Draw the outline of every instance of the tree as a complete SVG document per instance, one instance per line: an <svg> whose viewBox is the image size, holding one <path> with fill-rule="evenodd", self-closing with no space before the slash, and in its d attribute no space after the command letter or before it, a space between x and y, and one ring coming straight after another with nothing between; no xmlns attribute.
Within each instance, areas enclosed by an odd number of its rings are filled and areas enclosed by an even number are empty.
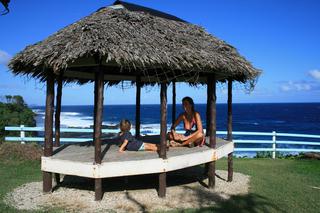
<svg viewBox="0 0 320 213"><path fill-rule="evenodd" d="M29 108L28 107L21 96L16 96L6 95L6 103L0 102L0 144L4 137L8 135L17 136L18 132L5 132L4 127L7 126L17 126L24 125L32 127L37 125L36 124L35 117L35 113ZM27 132L27 136L36 135L33 133Z"/></svg>
<svg viewBox="0 0 320 213"><path fill-rule="evenodd" d="M5 96L6 100L7 103L11 103L12 100L12 96L11 95L7 95Z"/></svg>

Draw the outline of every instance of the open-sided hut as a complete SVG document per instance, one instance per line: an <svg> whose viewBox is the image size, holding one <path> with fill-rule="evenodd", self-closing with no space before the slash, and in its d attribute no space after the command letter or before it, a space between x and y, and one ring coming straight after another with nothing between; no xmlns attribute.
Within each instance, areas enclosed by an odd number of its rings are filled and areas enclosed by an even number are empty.
<svg viewBox="0 0 320 213"><path fill-rule="evenodd" d="M58 84L57 88L55 136L55 145L59 146L62 83L77 82L81 84L94 81L94 164L86 164L82 167L75 166L70 174L95 178L96 201L102 198L101 178L110 177L102 172L109 169L103 162L103 157L101 149L101 131L104 89L106 83L112 85L124 81L131 81L136 82L137 90L137 109L136 132L139 136L140 118L140 92L141 86L151 84L158 84L162 87L160 92L161 104L161 129L160 138L161 150L159 154L162 163L153 166L158 168L144 173L159 172L159 196L165 196L166 180L166 168L158 165L170 165L170 158L167 159L166 146L166 122L167 85L176 82L188 82L192 84L207 84L207 133L209 146L213 151L197 164L208 163L209 186L213 187L214 183L216 152L214 152L216 145L216 81L228 82L228 140L232 141L232 116L231 112L232 94L232 81L238 81L244 83L253 82L261 72L256 69L230 45L206 32L203 28L189 23L176 17L159 11L120 1L116 1L112 6L102 8L90 15L60 30L46 39L35 44L28 46L11 60L9 66L13 73L19 75L28 75L46 82L47 87L45 125L45 134L44 155L42 159L43 181L43 188L44 192L52 191L52 173L68 173L63 169L66 164L61 164L56 167L50 167L53 162L53 137L54 83ZM229 180L232 180L232 159L233 143L229 153ZM85 175L81 172L87 169L92 176ZM114 171L107 171L108 175ZM126 175L120 172L119 175Z"/></svg>

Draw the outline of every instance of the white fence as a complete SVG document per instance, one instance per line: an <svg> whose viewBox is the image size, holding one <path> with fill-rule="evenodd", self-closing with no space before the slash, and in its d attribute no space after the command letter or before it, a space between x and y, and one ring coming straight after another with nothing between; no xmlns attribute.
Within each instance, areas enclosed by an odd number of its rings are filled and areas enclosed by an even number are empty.
<svg viewBox="0 0 320 213"><path fill-rule="evenodd" d="M249 148L251 147L234 148L236 152L272 152L272 157L275 158L277 152L320 152L320 135L301 134L283 133L279 133L275 131L271 132L244 132L234 131L233 134L234 139L233 141L236 145L239 144L257 144L261 145L264 144L270 147ZM16 131L20 132L20 136L13 137L11 136L5 137L5 141L12 141L24 143L27 142L44 142L44 137L26 137L26 132L44 132L44 127L25 127L23 124L19 127L5 127L5 131ZM60 143L88 142L92 141L92 137L81 138L80 137L76 138L60 138ZM71 128L61 128L59 132L80 133L93 133L93 129ZM160 130L142 130L141 133L143 135L156 135L160 133ZM101 133L118 133L119 130L115 129L103 129ZM238 136L243 137L259 137L270 138L268 139L238 139L237 140ZM296 145L301 146L298 148L278 147L278 145L285 145ZM228 133L225 131L217 131L217 135L223 137ZM284 140L281 138L295 138L295 140ZM305 148L305 146L316 146L316 148ZM135 133L133 129L132 131L133 135ZM307 140L313 139L313 141L309 141ZM303 140L297 140L297 138L301 139ZM279 136L281 139L279 140Z"/></svg>

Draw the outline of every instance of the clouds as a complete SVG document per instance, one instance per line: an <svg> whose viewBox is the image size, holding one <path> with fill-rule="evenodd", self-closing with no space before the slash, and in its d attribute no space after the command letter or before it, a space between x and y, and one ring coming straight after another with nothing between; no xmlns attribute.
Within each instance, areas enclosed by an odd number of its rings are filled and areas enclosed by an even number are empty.
<svg viewBox="0 0 320 213"><path fill-rule="evenodd" d="M283 92L296 91L311 91L318 90L320 89L320 85L313 81L288 81L286 82L281 82L280 86L280 90Z"/></svg>
<svg viewBox="0 0 320 213"><path fill-rule="evenodd" d="M11 55L6 52L2 50L0 50L0 65L4 65L7 66L9 62L12 57Z"/></svg>
<svg viewBox="0 0 320 213"><path fill-rule="evenodd" d="M307 73L314 79L318 81L320 81L320 70L312 70Z"/></svg>
<svg viewBox="0 0 320 213"><path fill-rule="evenodd" d="M307 74L308 76L312 78L312 80L307 80L289 81L285 81L279 82L280 86L279 87L281 92L294 92L313 91L320 91L320 70L315 70L317 69L307 72Z"/></svg>

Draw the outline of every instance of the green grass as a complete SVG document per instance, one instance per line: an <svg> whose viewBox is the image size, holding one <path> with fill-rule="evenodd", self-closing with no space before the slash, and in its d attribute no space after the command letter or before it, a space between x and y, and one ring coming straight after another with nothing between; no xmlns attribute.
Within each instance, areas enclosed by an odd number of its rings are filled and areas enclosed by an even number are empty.
<svg viewBox="0 0 320 213"><path fill-rule="evenodd" d="M320 206L320 160L293 160L281 159L277 160L267 159L234 159L234 165L235 171L243 173L251 176L250 191L249 195L233 196L229 201L219 201L215 207L194 210L194 209L185 210L184 212L319 212ZM6 193L18 186L28 182L41 180L40 163L36 161L2 160L0 163L0 176L1 184L0 191L0 212L27 212L17 210L4 204L3 199ZM218 169L226 169L227 162L223 159L218 161L217 166ZM58 209L49 211L59 211Z"/></svg>
<svg viewBox="0 0 320 213"><path fill-rule="evenodd" d="M28 182L37 181L41 180L40 163L39 161L23 161L15 159L5 160L1 159L0 166L0 179L1 183L0 192L0 212L18 212L17 210L11 207L4 204L3 199L8 191L9 192L18 186ZM26 212L25 210L20 212Z"/></svg>
<svg viewBox="0 0 320 213"><path fill-rule="evenodd" d="M234 159L234 168L236 172L240 172L251 176L250 187L250 192L248 195L238 196L234 196L228 201L219 203L216 207L187 211L190 212L213 212L297 212L319 212L320 206L320 160L295 160L279 159L275 160L269 159ZM219 160L217 164L217 169L227 169L227 164L226 160Z"/></svg>

